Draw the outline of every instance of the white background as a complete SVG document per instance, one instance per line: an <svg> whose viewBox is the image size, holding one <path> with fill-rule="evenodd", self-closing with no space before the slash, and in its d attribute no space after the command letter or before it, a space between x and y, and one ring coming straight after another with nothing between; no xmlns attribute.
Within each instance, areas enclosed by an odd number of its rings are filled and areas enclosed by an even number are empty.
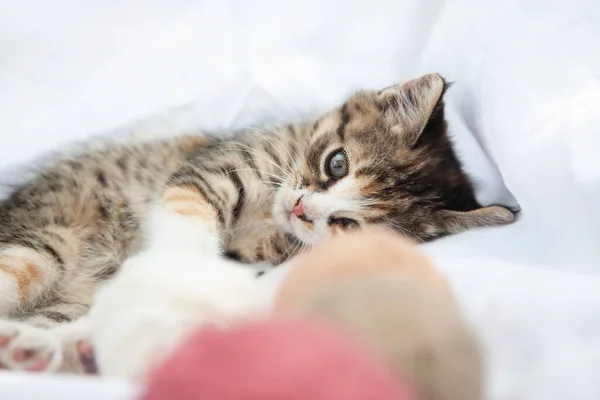
<svg viewBox="0 0 600 400"><path fill-rule="evenodd" d="M484 203L514 203L513 194L523 210L518 222L508 227L469 232L425 246L463 299L468 315L481 330L490 361L490 399L599 399L600 385L596 378L600 360L600 279L596 276L599 263L600 179L600 6L597 0L377 0L348 2L341 0L228 0L201 1L183 0L0 0L0 169L6 168L5 181L15 179L9 169L94 134L128 130L164 135L199 129L214 131L286 121L328 109L358 87L379 88L427 72L439 72L456 83L448 93L448 116L458 152L477 184L479 197Z"/></svg>

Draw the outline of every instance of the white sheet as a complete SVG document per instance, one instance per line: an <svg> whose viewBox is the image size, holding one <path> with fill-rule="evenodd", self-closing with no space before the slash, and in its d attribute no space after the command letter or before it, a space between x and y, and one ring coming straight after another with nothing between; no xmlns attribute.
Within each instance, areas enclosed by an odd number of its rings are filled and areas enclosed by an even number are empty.
<svg viewBox="0 0 600 400"><path fill-rule="evenodd" d="M438 71L457 83L448 93L449 119L459 153L478 184L478 196L485 202L512 202L511 191L524 209L518 222L508 227L469 232L424 246L455 286L471 319L482 331L490 361L490 400L599 399L600 385L595 376L600 358L600 295L598 291L599 236L595 228L599 220L600 165L598 161L600 114L600 4L594 0L403 0L372 0L365 2L298 0L213 1L71 0L0 0L0 169L29 160L50 149L135 121L134 129L163 135L199 127L213 130L287 120L331 107L355 87L381 87L425 72ZM264 280L271 291L283 269ZM53 398L43 382L31 387L45 390L37 398ZM0 398L7 388L0 383Z"/></svg>
<svg viewBox="0 0 600 400"><path fill-rule="evenodd" d="M132 400L138 396L140 389L129 384L119 381L84 377L64 376L35 375L15 373L0 373L0 395L3 400L29 400L33 399L66 400Z"/></svg>

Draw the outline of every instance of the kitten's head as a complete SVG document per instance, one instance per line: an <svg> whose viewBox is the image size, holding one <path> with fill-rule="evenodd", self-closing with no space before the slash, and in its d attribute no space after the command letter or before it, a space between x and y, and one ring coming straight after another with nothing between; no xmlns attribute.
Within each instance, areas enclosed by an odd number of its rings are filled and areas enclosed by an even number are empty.
<svg viewBox="0 0 600 400"><path fill-rule="evenodd" d="M379 91L363 91L354 95L341 106L316 121L309 135L309 144L303 158L292 172L292 178L283 184L276 196L273 214L279 226L305 243L313 244L340 231L371 225L379 225L394 229L414 239L426 241L472 228L510 223L514 220L514 214L506 208L498 206L481 207L476 200L471 182L462 169L449 141L444 113L443 95L448 86L440 75L431 74Z"/></svg>

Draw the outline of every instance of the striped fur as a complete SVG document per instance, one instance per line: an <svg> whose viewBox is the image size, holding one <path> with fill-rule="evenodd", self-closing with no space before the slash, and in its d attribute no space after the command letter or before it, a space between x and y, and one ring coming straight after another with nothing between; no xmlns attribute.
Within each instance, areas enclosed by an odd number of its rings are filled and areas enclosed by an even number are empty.
<svg viewBox="0 0 600 400"><path fill-rule="evenodd" d="M170 215L204 224L213 233L220 253L245 263L263 261L278 264L327 236L344 231L350 221L353 227L375 224L391 227L414 239L426 241L468 229L512 222L515 217L510 210L499 206L483 207L476 201L469 178L464 174L450 143L444 118L443 94L447 86L440 76L432 74L380 91L362 91L349 98L344 104L315 120L268 130L253 130L227 138L182 137L169 140L128 144L112 144L58 160L12 194L0 207L0 311L6 318L28 321L39 326L49 326L76 319L87 312L97 284L113 276L125 259L139 252L148 243L149 210L156 203ZM348 159L348 175L337 181L328 176L326 164L334 151L342 151ZM304 209L300 218L291 212L301 199Z"/></svg>

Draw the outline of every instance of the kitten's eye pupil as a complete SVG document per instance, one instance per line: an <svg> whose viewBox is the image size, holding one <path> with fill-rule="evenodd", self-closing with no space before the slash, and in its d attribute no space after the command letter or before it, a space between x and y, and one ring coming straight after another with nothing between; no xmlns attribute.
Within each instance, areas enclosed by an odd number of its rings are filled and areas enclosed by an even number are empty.
<svg viewBox="0 0 600 400"><path fill-rule="evenodd" d="M334 180L340 179L344 177L348 174L348 161L346 155L342 150L338 150L332 154L329 158L327 167L326 171L330 178Z"/></svg>

